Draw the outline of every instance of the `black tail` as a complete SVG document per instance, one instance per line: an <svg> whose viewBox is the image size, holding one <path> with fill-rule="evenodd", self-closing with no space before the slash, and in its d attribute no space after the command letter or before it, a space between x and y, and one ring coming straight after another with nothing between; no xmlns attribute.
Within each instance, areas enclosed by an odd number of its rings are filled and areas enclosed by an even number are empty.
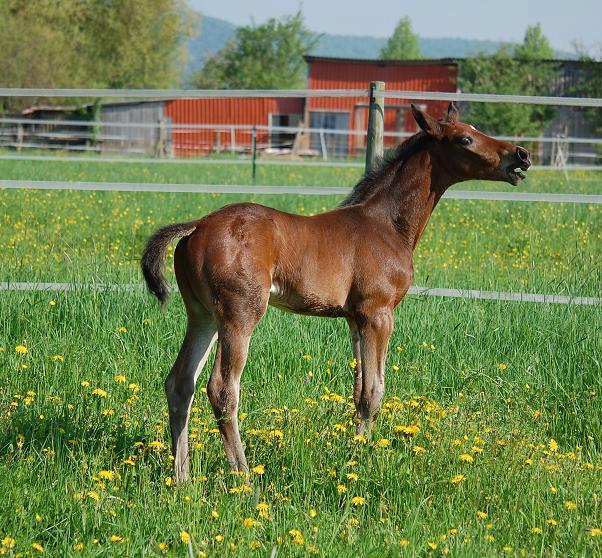
<svg viewBox="0 0 602 558"><path fill-rule="evenodd" d="M197 222L189 222L169 225L158 230L149 238L141 260L142 271L148 288L159 300L164 307L169 297L169 289L164 277L165 265L165 259L167 247L174 238L186 236L192 233L196 227Z"/></svg>

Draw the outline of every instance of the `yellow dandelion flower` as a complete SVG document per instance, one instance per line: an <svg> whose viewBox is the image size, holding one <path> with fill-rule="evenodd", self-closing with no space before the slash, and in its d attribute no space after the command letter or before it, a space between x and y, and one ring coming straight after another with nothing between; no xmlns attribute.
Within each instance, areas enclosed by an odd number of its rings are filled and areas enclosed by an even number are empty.
<svg viewBox="0 0 602 558"><path fill-rule="evenodd" d="M411 542L407 539L401 539L399 542L399 546L403 547L401 548L408 546L410 543Z"/></svg>
<svg viewBox="0 0 602 558"><path fill-rule="evenodd" d="M556 494L558 491L558 489L556 487L552 486L550 486L549 489L552 494Z"/></svg>
<svg viewBox="0 0 602 558"><path fill-rule="evenodd" d="M375 444L376 447L381 448L385 448L389 446L390 445L390 441L389 440L385 438L380 438Z"/></svg>
<svg viewBox="0 0 602 558"><path fill-rule="evenodd" d="M547 520L547 524L550 526L557 526L558 524L558 523L554 518L550 518Z"/></svg>
<svg viewBox="0 0 602 558"><path fill-rule="evenodd" d="M289 534L290 534L294 542L300 545L304 545L304 539L301 532L300 531L296 529L291 529L293 530L289 530Z"/></svg>
<svg viewBox="0 0 602 558"><path fill-rule="evenodd" d="M118 326L117 328L117 332L120 333L127 333L127 329L123 326Z"/></svg>
<svg viewBox="0 0 602 558"><path fill-rule="evenodd" d="M162 542L158 544L159 550L162 552L167 552L169 548L169 544L165 543L166 542Z"/></svg>
<svg viewBox="0 0 602 558"><path fill-rule="evenodd" d="M592 528L589 530L590 536L594 537L598 537L602 536L602 529L598 528Z"/></svg>
<svg viewBox="0 0 602 558"><path fill-rule="evenodd" d="M82 387L86 388L90 386L90 382L86 380L82 380L80 384Z"/></svg>
<svg viewBox="0 0 602 558"><path fill-rule="evenodd" d="M513 547L508 545L507 545L502 548L502 549L504 552L508 552L508 553L513 551Z"/></svg>
<svg viewBox="0 0 602 558"><path fill-rule="evenodd" d="M565 500L564 503L565 508L568 510L573 510L577 508L577 507L576 503L573 502L568 500Z"/></svg>
<svg viewBox="0 0 602 558"><path fill-rule="evenodd" d="M98 474L98 478L105 480L113 481L115 476L113 471L105 470L101 470Z"/></svg>
<svg viewBox="0 0 602 558"><path fill-rule="evenodd" d="M257 504L256 508L258 512L260 517L267 518L265 519L269 518L269 513L270 505L265 502L260 502L262 503Z"/></svg>
<svg viewBox="0 0 602 558"><path fill-rule="evenodd" d="M95 491L89 491L87 494L89 498L94 499L92 500L99 501L100 499L100 495Z"/></svg>
<svg viewBox="0 0 602 558"><path fill-rule="evenodd" d="M355 506L357 506L364 505L366 502L365 498L361 496L355 496L351 499L351 503Z"/></svg>
<svg viewBox="0 0 602 558"><path fill-rule="evenodd" d="M559 446L557 442L553 439L550 439L548 446L550 450L550 451L555 452L557 451Z"/></svg>
<svg viewBox="0 0 602 558"><path fill-rule="evenodd" d="M424 453L426 451L424 447L416 445L417 446L413 446L412 450L416 455Z"/></svg>
<svg viewBox="0 0 602 558"><path fill-rule="evenodd" d="M359 477L357 476L359 475L353 472L351 472L346 474L346 478L351 481L357 481Z"/></svg>
<svg viewBox="0 0 602 558"><path fill-rule="evenodd" d="M502 370L506 370L508 366L507 365L506 363L499 363L498 365L498 369Z"/></svg>
<svg viewBox="0 0 602 558"><path fill-rule="evenodd" d="M248 517L243 520L243 527L247 529L249 529L260 525L259 521L253 518Z"/></svg>
<svg viewBox="0 0 602 558"><path fill-rule="evenodd" d="M427 545L433 550L435 550L437 548L437 544L434 542L428 542Z"/></svg>
<svg viewBox="0 0 602 558"><path fill-rule="evenodd" d="M35 542L31 544L32 548L41 553L45 552L45 550L43 546L39 543Z"/></svg>
<svg viewBox="0 0 602 558"><path fill-rule="evenodd" d="M216 519L219 518L219 514L216 510L212 510L211 513L211 517L212 519Z"/></svg>
<svg viewBox="0 0 602 558"><path fill-rule="evenodd" d="M165 444L160 441L157 440L149 442L148 447L153 450L158 452L163 450L164 448L165 450Z"/></svg>
<svg viewBox="0 0 602 558"><path fill-rule="evenodd" d="M532 533L537 534L542 534L542 529L538 527L533 527L531 530Z"/></svg>
<svg viewBox="0 0 602 558"><path fill-rule="evenodd" d="M484 539L489 542L491 542L495 541L495 537L492 535L488 534L484 536Z"/></svg>
<svg viewBox="0 0 602 558"><path fill-rule="evenodd" d="M406 435L411 436L416 434L420 432L420 428L418 426L414 425L398 425L393 428L397 432L401 432Z"/></svg>
<svg viewBox="0 0 602 558"><path fill-rule="evenodd" d="M105 416L110 416L114 415L114 409L109 408L102 410L102 415Z"/></svg>
<svg viewBox="0 0 602 558"><path fill-rule="evenodd" d="M347 488L345 484L338 484L336 488L339 493L341 494L347 491Z"/></svg>
<svg viewBox="0 0 602 558"><path fill-rule="evenodd" d="M470 454L464 453L459 456L460 461L463 462L470 463L474 462L474 458Z"/></svg>
<svg viewBox="0 0 602 558"><path fill-rule="evenodd" d="M465 475L459 474L451 478L450 481L453 484L458 484L466 479Z"/></svg>
<svg viewBox="0 0 602 558"><path fill-rule="evenodd" d="M215 538L216 542L221 543L223 542L224 538L224 536L220 534L219 534L215 536Z"/></svg>
<svg viewBox="0 0 602 558"><path fill-rule="evenodd" d="M355 435L353 439L354 442L365 444L367 443L367 439L362 435Z"/></svg>
<svg viewBox="0 0 602 558"><path fill-rule="evenodd" d="M265 469L264 465L260 464L252 468L252 472L258 475L262 475L265 473Z"/></svg>
<svg viewBox="0 0 602 558"><path fill-rule="evenodd" d="M97 387L91 392L93 395L97 395L100 398L105 398L108 396L108 392L102 389Z"/></svg>
<svg viewBox="0 0 602 558"><path fill-rule="evenodd" d="M123 542L123 537L118 535L112 535L110 539L112 543L113 542L115 543L119 542Z"/></svg>
<svg viewBox="0 0 602 558"><path fill-rule="evenodd" d="M15 352L21 355L24 355L28 353L28 350L26 346L22 345L17 345L15 348Z"/></svg>
<svg viewBox="0 0 602 558"><path fill-rule="evenodd" d="M181 531L180 534L180 538L183 543L186 544L190 543L191 538L190 534L186 531Z"/></svg>
<svg viewBox="0 0 602 558"><path fill-rule="evenodd" d="M116 374L114 378L115 382L121 383L125 383L126 379L125 375L120 374Z"/></svg>
<svg viewBox="0 0 602 558"><path fill-rule="evenodd" d="M302 359L306 361L311 361L313 357L311 355L307 354L306 354L302 356Z"/></svg>
<svg viewBox="0 0 602 558"><path fill-rule="evenodd" d="M173 480L171 476L167 477L166 477L164 481L166 486L171 487L173 483Z"/></svg>
<svg viewBox="0 0 602 558"><path fill-rule="evenodd" d="M309 512L309 514L311 518L315 518L316 517L318 513L316 509L315 508L311 508Z"/></svg>
<svg viewBox="0 0 602 558"><path fill-rule="evenodd" d="M58 362L63 362L64 360L64 356L59 354L57 354L52 357L52 359L53 361Z"/></svg>
<svg viewBox="0 0 602 558"><path fill-rule="evenodd" d="M81 543L75 543L72 548L76 551L80 551L83 550L85 545L84 544L80 542Z"/></svg>
<svg viewBox="0 0 602 558"><path fill-rule="evenodd" d="M9 536L7 536L0 541L3 547L7 549L11 549L15 547L16 543L15 539Z"/></svg>
<svg viewBox="0 0 602 558"><path fill-rule="evenodd" d="M485 512L481 511L477 511L476 514L478 518L483 519L487 518L488 516L489 515Z"/></svg>

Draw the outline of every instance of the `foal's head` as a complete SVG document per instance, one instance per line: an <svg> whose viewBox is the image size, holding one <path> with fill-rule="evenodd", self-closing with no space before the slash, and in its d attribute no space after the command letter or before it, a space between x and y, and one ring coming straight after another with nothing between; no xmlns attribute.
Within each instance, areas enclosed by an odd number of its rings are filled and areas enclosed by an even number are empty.
<svg viewBox="0 0 602 558"><path fill-rule="evenodd" d="M473 179L505 181L515 185L526 176L521 171L526 171L531 165L530 152L526 149L507 142L497 140L482 133L472 126L459 121L459 113L454 104L450 102L446 118L442 120L436 119L412 105L412 111L415 119L421 129L434 140L431 144L430 152L436 156L446 170L456 182Z"/></svg>

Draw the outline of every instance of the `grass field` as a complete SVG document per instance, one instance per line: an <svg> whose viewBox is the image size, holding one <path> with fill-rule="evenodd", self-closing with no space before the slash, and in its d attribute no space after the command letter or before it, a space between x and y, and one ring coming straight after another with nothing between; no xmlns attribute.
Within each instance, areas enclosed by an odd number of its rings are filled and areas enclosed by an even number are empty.
<svg viewBox="0 0 602 558"><path fill-rule="evenodd" d="M601 476L601 308L408 297L399 307L387 365L387 389L383 411L370 439L355 438L350 397L353 372L345 322L298 317L271 310L254 335L242 386L241 429L253 473L248 483L228 471L201 378L192 418L193 481L177 488L172 484L163 380L178 350L185 326L181 300L175 295L164 315L148 294L80 291L67 294L0 292L0 555L101 556L271 556L323 555L328 556L593 556L602 552ZM600 209L588 205L445 201L437 208L416 255L417 284L599 296L601 243ZM138 256L146 236L161 224L195 218L240 196L19 191L0 191L0 281L139 282ZM0 161L3 178L74 180L243 183L235 168L141 168L125 165L29 164ZM337 185L353 183L348 169L333 171L282 168L257 182ZM596 175L575 176L568 186L557 175L531 173L524 189L600 193ZM338 198L255 196L254 200L307 215L336 205Z"/></svg>

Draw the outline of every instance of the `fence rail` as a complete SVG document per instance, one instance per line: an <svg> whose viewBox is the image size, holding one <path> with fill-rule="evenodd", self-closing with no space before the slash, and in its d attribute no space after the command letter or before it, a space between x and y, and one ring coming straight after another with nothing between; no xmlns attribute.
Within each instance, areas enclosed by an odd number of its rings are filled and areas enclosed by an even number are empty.
<svg viewBox="0 0 602 558"><path fill-rule="evenodd" d="M282 195L338 196L350 194L351 188L319 186L240 185L214 184L181 184L145 183L79 182L45 181L10 180L0 180L0 188L13 189L22 189L104 191L151 192L178 193L212 193L257 195L261 194ZM444 199L516 202L540 202L553 203L602 204L602 195L538 193L520 192L502 192L449 190L444 193Z"/></svg>
<svg viewBox="0 0 602 558"><path fill-rule="evenodd" d="M95 98L150 99L156 100L165 99L233 98L273 98L346 97L367 97L370 89L300 89L278 90L202 90L192 89L188 90L176 89L66 89L22 88L0 88L0 97ZM437 92L402 90L385 90L382 95L387 98L418 100L455 101L493 103L514 103L559 106L592 107L602 107L602 98L508 95L452 92Z"/></svg>
<svg viewBox="0 0 602 558"><path fill-rule="evenodd" d="M602 298L550 294L490 291L449 288L435 288L420 286L411 286L408 292L409 295L435 297L460 298L478 300L503 301L573 305L583 305L596 306L602 303ZM0 291L21 291L76 292L87 291L136 292L144 290L144 286L140 284L84 284L49 282L0 282Z"/></svg>

